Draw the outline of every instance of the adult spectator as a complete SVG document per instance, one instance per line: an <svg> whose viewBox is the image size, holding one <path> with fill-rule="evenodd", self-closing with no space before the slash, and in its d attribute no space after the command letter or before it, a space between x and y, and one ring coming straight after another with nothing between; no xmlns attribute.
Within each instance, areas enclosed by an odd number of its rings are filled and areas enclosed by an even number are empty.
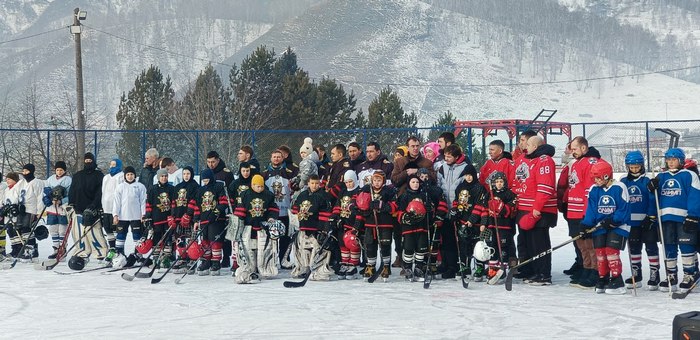
<svg viewBox="0 0 700 340"><path fill-rule="evenodd" d="M298 165L294 163L290 147L286 145L280 145L277 149L281 151L284 158L285 167L290 170L292 171L294 176L298 175L299 171L299 169Z"/></svg>
<svg viewBox="0 0 700 340"><path fill-rule="evenodd" d="M242 145L237 154L237 159L239 164L245 162L249 164L251 171L251 176L257 174L261 172L259 161L254 157L254 153L253 148L249 145Z"/></svg>
<svg viewBox="0 0 700 340"><path fill-rule="evenodd" d="M343 177L346 171L352 170L349 158L346 157L346 147L342 144L335 144L331 150L331 162L325 165L323 174L324 178L326 191L330 194L331 200L331 204L334 205L339 193L344 187Z"/></svg>
<svg viewBox="0 0 700 340"><path fill-rule="evenodd" d="M146 151L145 155L145 159L143 167L140 172L138 181L143 184L148 191L154 184L154 180L157 170L159 170L159 154L158 150L154 148L151 148Z"/></svg>
<svg viewBox="0 0 700 340"><path fill-rule="evenodd" d="M527 143L528 139L538 134L533 130L527 130L523 132L519 137L518 142L515 149L512 153L512 158L515 162L527 152Z"/></svg>
<svg viewBox="0 0 700 340"><path fill-rule="evenodd" d="M359 165L356 171L358 174L358 179L360 188L370 184L372 174L377 170L381 170L386 174L392 174L394 168L394 164L390 162L382 152L379 144L373 141L367 144L366 151L366 156L367 160ZM391 184L391 180L387 180L387 185Z"/></svg>
<svg viewBox="0 0 700 340"><path fill-rule="evenodd" d="M539 136L533 136L527 140L527 154L524 158L529 166L530 171L515 180L521 181L521 191L518 195L518 213L516 217L524 243L524 253L518 255L522 259L528 259L551 248L551 242L548 228L555 227L557 220L556 181L556 167L552 157L555 151L554 147L545 143L543 138ZM528 275L526 281L532 285L551 285L551 254L548 254L523 267L520 273Z"/></svg>
<svg viewBox="0 0 700 340"><path fill-rule="evenodd" d="M391 174L391 181L394 186L400 190L399 194L402 194L408 182L408 176L416 174L419 168L424 168L429 169L429 175L432 181L436 181L436 176L432 162L420 154L420 150L421 144L417 137L412 136L407 139L408 155L395 161L394 168Z"/></svg>
<svg viewBox="0 0 700 340"><path fill-rule="evenodd" d="M438 138L439 152L438 156L434 161L434 168L435 170L439 169L444 162L444 151L446 147L450 145L455 144L456 140L454 133L450 132L443 132Z"/></svg>
<svg viewBox="0 0 700 340"><path fill-rule="evenodd" d="M488 152L490 158L485 163L480 169L479 180L484 187L490 192L491 190L491 176L496 172L501 172L506 174L508 183L512 183L514 174L514 164L512 160L512 155L508 152L503 150L505 146L502 140L495 140L489 143Z"/></svg>
<svg viewBox="0 0 700 340"><path fill-rule="evenodd" d="M352 143L348 144L347 150L350 161L350 166L351 164L352 169L358 172L357 167L366 160L366 158L359 143L355 142L350 142Z"/></svg>
<svg viewBox="0 0 700 340"><path fill-rule="evenodd" d="M286 249L290 246L291 240L291 236L294 231L289 229L289 217L288 212L291 206L291 198L292 192L288 182L294 177L292 170L286 168L284 161L284 156L280 150L275 150L271 152L270 164L262 173L267 188L273 193L275 203L279 209L279 218L287 228L285 230L285 234L279 236L279 258L282 265L283 269L292 269L288 264L290 259L285 257Z"/></svg>
<svg viewBox="0 0 700 340"><path fill-rule="evenodd" d="M587 139L582 136L577 136L570 142L571 153L575 160L568 173L568 187L566 191L566 218L568 222L570 238L578 235L581 230L581 222L583 219L586 211L588 200L588 194L594 182L590 175L591 166L597 163L600 158L599 152L594 147L589 147ZM593 245L593 241L591 237L586 236L576 241L575 245L578 249L581 255L583 270L578 272L572 279L571 284L579 287L592 289L598 281L597 256Z"/></svg>

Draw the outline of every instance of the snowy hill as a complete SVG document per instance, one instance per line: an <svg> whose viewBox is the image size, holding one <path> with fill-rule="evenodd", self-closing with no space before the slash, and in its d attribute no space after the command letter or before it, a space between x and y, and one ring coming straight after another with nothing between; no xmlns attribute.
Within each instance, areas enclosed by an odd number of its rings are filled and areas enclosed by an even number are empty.
<svg viewBox="0 0 700 340"><path fill-rule="evenodd" d="M667 73L630 78L600 79L616 75L647 73L649 69L592 53L582 47L588 38L556 40L522 30L523 23L514 23L471 12L463 5L445 0L424 1L410 0L241 1L234 3L212 0L195 4L185 1L125 1L63 3L37 0L7 2L0 6L0 30L15 38L68 25L73 6L89 12L83 39L83 62L88 112L114 114L120 94L130 89L138 72L153 64L170 76L176 89L181 89L194 79L208 61L212 61L224 78L228 77L228 65L238 63L258 46L265 45L280 52L290 45L299 56L299 64L317 80L324 76L337 79L356 94L359 107L365 108L383 87L390 86L398 91L405 110L419 113L419 125L428 125L440 114L450 109L459 119L504 118L530 118L542 108L558 109L557 121L606 121L653 119L688 119L697 117L700 85L682 79L693 79L692 75ZM13 98L27 85L36 81L43 96L60 111L67 99L74 97L73 44L66 30L0 46L0 73L6 81L0 84L0 94ZM644 4L628 1L596 1L608 5L595 7L588 1L561 0L564 9L555 13L559 22L581 12L620 17L620 22L631 20L657 34L670 26L660 26L661 19L645 10ZM697 34L698 16L688 14L684 35ZM684 53L695 60L699 60L696 45L689 45ZM669 68L660 63L650 70ZM669 10L664 17L672 18L675 12ZM557 1L547 1L542 3L552 7ZM149 45L177 53L168 54ZM567 82L576 79L590 79L585 81Z"/></svg>

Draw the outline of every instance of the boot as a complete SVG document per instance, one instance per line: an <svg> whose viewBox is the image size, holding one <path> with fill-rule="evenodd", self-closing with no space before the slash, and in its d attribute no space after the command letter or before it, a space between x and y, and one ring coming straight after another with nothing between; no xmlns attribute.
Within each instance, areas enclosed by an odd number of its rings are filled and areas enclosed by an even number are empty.
<svg viewBox="0 0 700 340"><path fill-rule="evenodd" d="M58 247L53 247L53 254L50 255L49 254L48 259L56 259L56 258L58 254Z"/></svg>
<svg viewBox="0 0 700 340"><path fill-rule="evenodd" d="M545 276L542 274L538 274L529 280L528 284L532 286L547 286L552 284L551 280L551 276Z"/></svg>
<svg viewBox="0 0 700 340"><path fill-rule="evenodd" d="M668 276L664 278L664 280L660 282L659 287L659 291L665 292L674 291L676 290L676 286L678 282L677 277L677 272L673 272L668 275ZM669 281L669 277L670 279L670 284Z"/></svg>
<svg viewBox="0 0 700 340"><path fill-rule="evenodd" d="M651 291L655 291L659 289L660 278L659 277L659 268L657 267L650 267L650 277L648 281L647 282L647 290Z"/></svg>
<svg viewBox="0 0 700 340"><path fill-rule="evenodd" d="M626 288L630 289L635 288L640 288L642 285L642 278L641 271L638 265L633 265L631 270L632 276L625 280L625 284Z"/></svg>
<svg viewBox="0 0 700 340"><path fill-rule="evenodd" d="M209 275L209 270L211 266L211 262L210 260L202 259L200 264L198 268L197 269L197 273L200 277L201 276Z"/></svg>
<svg viewBox="0 0 700 340"><path fill-rule="evenodd" d="M574 275L574 274L582 269L582 265L578 262L575 261L570 268L563 271L564 274L569 276Z"/></svg>
<svg viewBox="0 0 700 340"><path fill-rule="evenodd" d="M606 294L617 295L627 294L627 289L625 285L621 276L618 276L611 278L609 283L605 291Z"/></svg>
<svg viewBox="0 0 700 340"><path fill-rule="evenodd" d="M575 286L583 289L593 289L596 285L599 277L596 269L583 269L582 272L581 277L578 282Z"/></svg>
<svg viewBox="0 0 700 340"><path fill-rule="evenodd" d="M219 261L211 261L210 271L210 275L213 276L220 276L221 262Z"/></svg>
<svg viewBox="0 0 700 340"><path fill-rule="evenodd" d="M610 280L610 279L607 275L605 276L599 276L598 281L595 287L595 292L599 294L605 293L605 291L607 287Z"/></svg>

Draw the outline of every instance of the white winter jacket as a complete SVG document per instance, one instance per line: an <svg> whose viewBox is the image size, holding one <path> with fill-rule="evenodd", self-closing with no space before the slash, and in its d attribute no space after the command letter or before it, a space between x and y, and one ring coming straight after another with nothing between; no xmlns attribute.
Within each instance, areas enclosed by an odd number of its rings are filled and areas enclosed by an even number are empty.
<svg viewBox="0 0 700 340"><path fill-rule="evenodd" d="M135 180L133 183L122 182L117 187L114 193L112 215L118 217L120 221L133 221L140 220L146 214L146 202L147 194L145 186L141 183Z"/></svg>
<svg viewBox="0 0 700 340"><path fill-rule="evenodd" d="M104 176L102 184L102 194L101 201L103 212L106 214L113 214L114 196L115 192L119 184L125 182L123 172L120 171L113 176L108 173Z"/></svg>

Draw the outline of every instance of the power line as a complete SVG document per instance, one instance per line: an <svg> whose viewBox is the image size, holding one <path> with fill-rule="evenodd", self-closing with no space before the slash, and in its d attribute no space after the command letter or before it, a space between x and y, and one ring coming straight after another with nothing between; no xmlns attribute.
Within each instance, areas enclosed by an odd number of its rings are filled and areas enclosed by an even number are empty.
<svg viewBox="0 0 700 340"><path fill-rule="evenodd" d="M4 41L0 41L0 45L4 44L18 41L36 37L39 36L55 32L70 27L68 26L63 26L58 28L43 32L38 33L31 35L13 39Z"/></svg>
<svg viewBox="0 0 700 340"><path fill-rule="evenodd" d="M229 64L213 61L208 59L202 58L197 57L172 51L156 46L146 44L135 41L134 40L119 36L115 34L98 29L84 24L81 25L93 30L115 38L121 40L128 42L148 48L156 50L173 55L179 56L205 62L231 67L234 66Z"/></svg>

